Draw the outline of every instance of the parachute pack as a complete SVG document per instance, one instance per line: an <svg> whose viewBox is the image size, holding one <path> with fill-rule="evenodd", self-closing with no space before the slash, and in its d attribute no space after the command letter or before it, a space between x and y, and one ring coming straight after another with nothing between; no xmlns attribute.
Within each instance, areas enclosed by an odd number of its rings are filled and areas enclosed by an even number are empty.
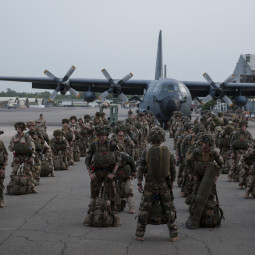
<svg viewBox="0 0 255 255"><path fill-rule="evenodd" d="M97 199L92 199L90 204L89 206L90 208L87 214L83 223L83 225L87 226L102 227L108 227L112 226L117 227L121 225L119 216L117 214L113 214L110 209L111 207L111 202L112 201L101 198L95 198Z"/></svg>

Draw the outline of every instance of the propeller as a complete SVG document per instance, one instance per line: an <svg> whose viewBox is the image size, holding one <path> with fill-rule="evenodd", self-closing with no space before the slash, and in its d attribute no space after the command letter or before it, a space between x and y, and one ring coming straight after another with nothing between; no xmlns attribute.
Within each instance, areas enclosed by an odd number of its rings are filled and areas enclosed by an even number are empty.
<svg viewBox="0 0 255 255"><path fill-rule="evenodd" d="M80 96L79 92L70 87L70 83L69 79L73 72L74 72L75 68L74 66L71 66L64 77L62 78L58 78L49 71L47 70L44 71L44 74L48 77L52 79L57 83L57 87L56 88L52 93L48 99L51 103L52 102L59 92L64 95L65 95L68 90L73 96L78 97Z"/></svg>
<svg viewBox="0 0 255 255"><path fill-rule="evenodd" d="M99 95L98 98L99 100L104 101L104 100L109 94L113 94L114 97L118 97L121 98L124 103L125 104L126 104L130 101L128 99L122 91L121 88L122 85L130 79L132 78L133 74L131 73L128 74L116 83L111 77L105 68L104 70L103 68L102 72L106 79L109 81L110 85L109 89L108 89Z"/></svg>
<svg viewBox="0 0 255 255"><path fill-rule="evenodd" d="M231 75L225 79L225 81L220 84L221 83L215 83L207 73L204 73L203 75L206 81L209 83L211 87L210 92L201 102L203 104L205 104L214 99L223 99L227 105L231 107L233 104L229 97L227 96L223 90L225 86L233 81L235 77L234 74Z"/></svg>

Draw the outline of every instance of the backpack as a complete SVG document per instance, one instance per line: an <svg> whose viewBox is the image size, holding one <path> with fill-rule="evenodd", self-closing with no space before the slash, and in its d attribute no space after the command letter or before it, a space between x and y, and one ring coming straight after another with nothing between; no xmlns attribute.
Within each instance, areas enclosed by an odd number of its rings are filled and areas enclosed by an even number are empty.
<svg viewBox="0 0 255 255"><path fill-rule="evenodd" d="M89 206L90 208L87 214L83 223L83 225L89 226L100 227L106 227L113 226L117 227L120 226L120 219L118 215L116 214L112 214L110 208L111 201L101 198L97 197L99 198L94 199Z"/></svg>
<svg viewBox="0 0 255 255"><path fill-rule="evenodd" d="M219 226L222 220L223 218L224 220L224 214L222 209L220 208L217 194L217 190L216 192L216 201L214 201L208 200L205 208L201 218L200 223L201 227L212 228Z"/></svg>

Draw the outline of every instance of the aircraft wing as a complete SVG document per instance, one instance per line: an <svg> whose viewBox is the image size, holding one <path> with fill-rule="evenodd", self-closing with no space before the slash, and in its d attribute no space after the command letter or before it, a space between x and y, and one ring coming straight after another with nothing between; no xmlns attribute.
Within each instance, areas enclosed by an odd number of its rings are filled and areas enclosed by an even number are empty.
<svg viewBox="0 0 255 255"><path fill-rule="evenodd" d="M223 90L227 95L232 96L236 96L237 92L241 90L241 94L244 96L255 96L255 83L228 83L223 89ZM204 97L208 95L210 90L210 84L207 82L184 81L183 81L182 81L187 87L189 90L193 98L198 97Z"/></svg>
<svg viewBox="0 0 255 255"><path fill-rule="evenodd" d="M78 91L88 91L91 87L91 91L96 92L103 92L110 87L110 83L105 79L96 79L74 78L69 78L70 86L74 89ZM11 81L24 82L28 82L32 83L32 88L39 89L55 89L57 85L54 79L43 77L39 78L33 77L16 77L0 76L0 81ZM148 80L130 80L121 85L122 92L128 95L143 95L145 89L147 89L148 84L152 81Z"/></svg>

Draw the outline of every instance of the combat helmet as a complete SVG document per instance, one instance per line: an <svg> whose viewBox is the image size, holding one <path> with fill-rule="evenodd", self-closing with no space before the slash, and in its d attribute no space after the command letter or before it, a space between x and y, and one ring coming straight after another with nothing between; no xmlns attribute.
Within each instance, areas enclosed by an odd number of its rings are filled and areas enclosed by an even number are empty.
<svg viewBox="0 0 255 255"><path fill-rule="evenodd" d="M29 127L31 126L35 126L35 122L31 120L29 121L27 121L26 126Z"/></svg>
<svg viewBox="0 0 255 255"><path fill-rule="evenodd" d="M109 135L111 131L111 127L109 125L105 125L102 124L98 125L95 127L96 136L99 136L105 134L108 136Z"/></svg>
<svg viewBox="0 0 255 255"><path fill-rule="evenodd" d="M26 130L26 124L23 122L18 122L14 124L15 129L20 128L22 131Z"/></svg>
<svg viewBox="0 0 255 255"><path fill-rule="evenodd" d="M137 120L134 124L137 129L141 129L142 128L142 124L138 121Z"/></svg>
<svg viewBox="0 0 255 255"><path fill-rule="evenodd" d="M214 145L214 141L213 137L209 134L204 134L203 136L202 134L201 141L200 139L201 143L205 143L211 145L209 146L213 146Z"/></svg>
<svg viewBox="0 0 255 255"><path fill-rule="evenodd" d="M187 131L192 128L192 123L188 122L184 124L184 130Z"/></svg>
<svg viewBox="0 0 255 255"><path fill-rule="evenodd" d="M72 119L74 119L76 123L77 121L77 117L75 116L71 116L69 120L72 121Z"/></svg>
<svg viewBox="0 0 255 255"><path fill-rule="evenodd" d="M101 112L97 112L94 114L98 117L102 116L101 115Z"/></svg>
<svg viewBox="0 0 255 255"><path fill-rule="evenodd" d="M227 125L224 130L226 134L231 134L232 133L234 129L233 126L229 125Z"/></svg>
<svg viewBox="0 0 255 255"><path fill-rule="evenodd" d="M196 134L201 133L205 133L206 131L206 130L204 126L205 125L200 124L202 123L198 123L194 125L196 126L193 127L193 132Z"/></svg>
<svg viewBox="0 0 255 255"><path fill-rule="evenodd" d="M244 126L248 127L248 123L245 121L241 121L239 124L240 129L242 126Z"/></svg>
<svg viewBox="0 0 255 255"><path fill-rule="evenodd" d="M160 144L165 141L165 132L162 128L158 127L154 127L150 129L148 138L148 142L154 144Z"/></svg>
<svg viewBox="0 0 255 255"><path fill-rule="evenodd" d="M125 122L123 121L118 121L116 125L116 130L115 128L116 132L117 133L120 131L124 131L125 133L126 127Z"/></svg>
<svg viewBox="0 0 255 255"><path fill-rule="evenodd" d="M69 120L66 118L64 119L62 119L62 124L66 123L69 124Z"/></svg>
<svg viewBox="0 0 255 255"><path fill-rule="evenodd" d="M55 136L61 136L62 134L61 130L58 129L53 132L53 136L57 137Z"/></svg>
<svg viewBox="0 0 255 255"><path fill-rule="evenodd" d="M91 118L89 114L85 114L87 115L84 115L84 119L90 119Z"/></svg>

